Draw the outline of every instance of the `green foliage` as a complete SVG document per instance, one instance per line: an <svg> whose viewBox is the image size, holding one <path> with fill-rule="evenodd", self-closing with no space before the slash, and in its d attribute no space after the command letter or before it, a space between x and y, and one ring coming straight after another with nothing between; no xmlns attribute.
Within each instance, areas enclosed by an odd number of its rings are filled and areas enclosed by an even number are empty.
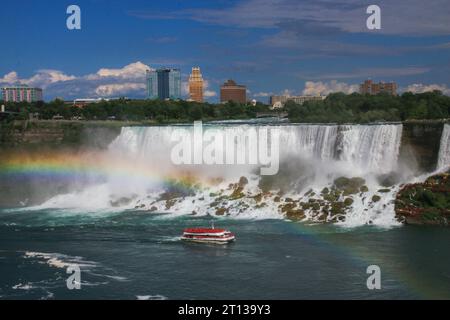
<svg viewBox="0 0 450 320"><path fill-rule="evenodd" d="M47 103L41 102L31 103L10 103L6 105L8 111L20 112L20 118L27 119L29 113L39 113L40 118L46 120L51 119L55 116L60 116L67 120L76 119L95 120L141 121L153 121L159 123L168 123L173 122L218 119L242 119L255 117L257 112L266 112L270 110L268 105L258 104L255 107L231 102L223 104L214 104L183 101L137 100L128 100L122 99L89 104L82 108L75 107L71 104L64 103L64 101L57 99Z"/></svg>
<svg viewBox="0 0 450 320"><path fill-rule="evenodd" d="M348 95L341 93L330 94L324 101L309 101L300 106L291 101L287 102L284 108L288 113L291 121L310 123L347 123L351 122L364 123L382 121L400 121L416 119L441 119L450 117L450 97L444 95L439 91L418 94L407 92L400 96L393 96L385 94L373 95L362 95L355 93Z"/></svg>

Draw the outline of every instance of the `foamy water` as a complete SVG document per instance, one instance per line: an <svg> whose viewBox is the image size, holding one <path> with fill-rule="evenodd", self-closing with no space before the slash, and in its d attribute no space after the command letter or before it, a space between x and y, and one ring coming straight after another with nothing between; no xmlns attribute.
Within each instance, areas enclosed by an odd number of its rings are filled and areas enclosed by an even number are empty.
<svg viewBox="0 0 450 320"><path fill-rule="evenodd" d="M215 216L220 208L223 215L234 218L253 219L285 219L280 209L280 201L276 201L280 194L279 184L288 188L281 193L281 202L290 197L299 203L320 199L321 190L333 187L333 181L340 177L362 177L368 190L345 196L353 201L337 224L348 227L354 227L369 224L387 227L400 225L395 218L394 201L396 193L402 184L416 179L398 171L398 159L403 128L401 124L381 125L308 125L256 126L258 131L262 127L280 131L280 173L272 179L280 183L265 193L262 201L256 201L255 197L263 192L257 166L209 166L203 165L178 167L170 163L170 152L174 144L171 140L171 134L177 126L153 127L126 127L110 146L106 157L113 161L119 160L135 164L137 168L145 168L159 176L157 180L133 176L129 177L110 175L103 184L87 187L79 192L57 195L34 209L64 209L85 212L113 211L131 209L151 212L166 213L162 219L184 215ZM439 167L449 162L450 126L446 124L442 137ZM176 183L177 172L190 177L191 185L184 185L180 177L180 184L176 188L187 189L169 199L162 197L167 191L172 192ZM394 173L403 178L387 189L380 184L380 176ZM232 198L235 188L230 188L230 184L236 184L242 176L248 181L242 188L242 195L237 199ZM241 132L243 127L238 125L214 125L214 129ZM305 210L305 220L317 220L310 210ZM257 152L254 146L250 146L250 152ZM379 197L379 201L370 201L374 196ZM329 214L326 221L332 221L333 216ZM223 146L225 154L230 146ZM172 182L166 181L165 176L170 177ZM316 197L310 196L310 189Z"/></svg>

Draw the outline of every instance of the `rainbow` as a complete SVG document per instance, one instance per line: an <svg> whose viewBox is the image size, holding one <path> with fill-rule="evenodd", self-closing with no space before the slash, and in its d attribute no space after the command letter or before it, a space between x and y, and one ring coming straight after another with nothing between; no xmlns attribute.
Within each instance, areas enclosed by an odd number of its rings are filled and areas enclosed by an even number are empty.
<svg viewBox="0 0 450 320"><path fill-rule="evenodd" d="M383 286L390 280L395 280L411 293L411 298L422 299L450 299L450 294L447 283L438 282L429 280L423 281L426 275L422 275L415 265L412 265L406 260L399 258L399 253L391 254L388 260L386 254L381 253L384 248L377 248L373 251L369 248L355 243L355 237L345 237L345 234L350 232L363 234L367 233L380 232L380 233L401 231L403 227L397 227L387 229L370 226L360 227L356 229L348 229L331 225L299 223L290 223L288 227L301 235L304 241L308 241L318 246L328 249L335 256L341 256L350 260L354 265L361 266L361 273L365 279L370 276L365 274L365 269L370 265L377 265L381 268L382 286L382 290L368 291L367 298L383 298ZM366 286L365 282L360 285L365 287ZM335 236L342 233L342 237ZM335 277L339 277L338 270Z"/></svg>
<svg viewBox="0 0 450 320"><path fill-rule="evenodd" d="M85 153L46 153L35 155L14 154L0 159L0 176L19 177L48 177L52 179L73 179L79 177L88 177L96 179L104 179L109 177L116 179L126 179L133 178L143 180L151 184L175 185L180 187L191 188L201 182L201 186L211 184L209 180L201 180L186 171L172 169L169 174L154 168L150 165L124 159L109 159L108 155L91 152Z"/></svg>
<svg viewBox="0 0 450 320"><path fill-rule="evenodd" d="M188 173L180 171L171 173L171 175L164 174L149 165L145 165L125 160L108 159L106 154L92 153L79 153L60 152L56 153L42 153L35 155L17 153L4 156L0 159L0 177L48 177L52 179L71 179L88 175L100 179L110 177L127 179L133 176L148 182L187 188L191 188L199 180ZM379 265L382 270L382 280L395 279L418 298L433 299L450 298L446 285L441 283L431 283L422 280L412 266L406 264L400 258L397 262L392 254L390 261L376 250L372 251L365 247L361 247L354 243L346 243L345 237L337 239L323 228L335 228L334 226L310 225L299 223L289 223L287 227L302 235L303 241L309 241L321 247L328 247L334 254L343 256L353 261L355 265L366 267L373 264ZM367 297L377 297L377 292L373 292L372 296L369 291ZM379 232L395 232L395 230L383 230ZM372 228L366 232L377 232ZM202 182L208 185L208 180ZM353 230L349 232L362 232ZM332 231L335 236L336 231ZM362 269L362 274L366 271ZM360 285L365 286L365 282Z"/></svg>

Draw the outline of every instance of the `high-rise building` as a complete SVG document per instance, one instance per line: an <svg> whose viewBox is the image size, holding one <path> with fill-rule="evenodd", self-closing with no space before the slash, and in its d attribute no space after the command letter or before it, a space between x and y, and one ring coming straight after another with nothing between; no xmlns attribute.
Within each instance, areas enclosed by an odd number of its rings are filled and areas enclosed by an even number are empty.
<svg viewBox="0 0 450 320"><path fill-rule="evenodd" d="M165 68L161 69L153 70L148 70L146 74L147 98L152 99L159 99L163 100L170 99L180 99L181 95L181 75L179 69L172 69Z"/></svg>
<svg viewBox="0 0 450 320"><path fill-rule="evenodd" d="M201 72L199 67L193 67L189 79L189 90L190 100L198 102L203 102L203 80Z"/></svg>
<svg viewBox="0 0 450 320"><path fill-rule="evenodd" d="M242 85L237 85L235 81L231 80L227 80L221 87L220 94L220 101L222 102L226 102L230 101L238 103L244 104L247 102L246 91L246 86Z"/></svg>
<svg viewBox="0 0 450 320"><path fill-rule="evenodd" d="M397 84L394 82L386 83L382 82L376 83L369 79L364 82L364 83L360 85L360 93L362 94L366 94L375 95L381 93L386 93L392 95L397 95Z"/></svg>
<svg viewBox="0 0 450 320"><path fill-rule="evenodd" d="M5 102L34 102L43 100L43 92L41 88L28 87L27 85L16 85L18 86L5 87L1 88L1 99Z"/></svg>

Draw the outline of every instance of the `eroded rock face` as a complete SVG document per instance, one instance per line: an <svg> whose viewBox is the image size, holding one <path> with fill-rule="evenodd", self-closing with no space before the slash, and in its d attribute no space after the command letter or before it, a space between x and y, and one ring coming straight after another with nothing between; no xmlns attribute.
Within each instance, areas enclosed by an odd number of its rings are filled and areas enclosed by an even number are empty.
<svg viewBox="0 0 450 320"><path fill-rule="evenodd" d="M450 218L450 170L445 173L439 174L428 178L424 183L410 184L404 186L397 194L395 209L397 218L402 221L408 224L429 225L438 225L449 226Z"/></svg>

